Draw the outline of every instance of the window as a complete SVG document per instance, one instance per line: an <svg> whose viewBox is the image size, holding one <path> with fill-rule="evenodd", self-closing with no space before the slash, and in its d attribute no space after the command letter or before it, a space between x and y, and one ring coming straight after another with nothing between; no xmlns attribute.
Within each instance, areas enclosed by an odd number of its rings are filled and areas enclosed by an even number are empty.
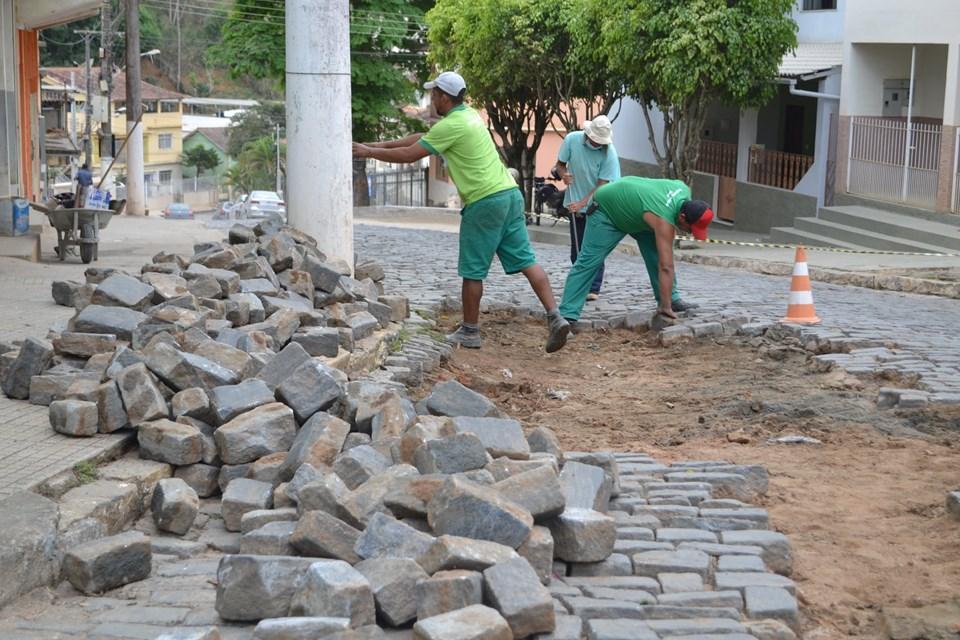
<svg viewBox="0 0 960 640"><path fill-rule="evenodd" d="M160 134L158 137L158 148L161 150L168 150L172 149L173 143L172 134Z"/></svg>
<svg viewBox="0 0 960 640"><path fill-rule="evenodd" d="M175 101L160 101L160 111L163 113L174 113L179 112L179 103Z"/></svg>
<svg viewBox="0 0 960 640"><path fill-rule="evenodd" d="M159 172L159 182L162 184L170 184L172 181L172 170L163 170Z"/></svg>
<svg viewBox="0 0 960 640"><path fill-rule="evenodd" d="M804 11L827 10L835 10L837 7L837 0L803 0L802 8Z"/></svg>

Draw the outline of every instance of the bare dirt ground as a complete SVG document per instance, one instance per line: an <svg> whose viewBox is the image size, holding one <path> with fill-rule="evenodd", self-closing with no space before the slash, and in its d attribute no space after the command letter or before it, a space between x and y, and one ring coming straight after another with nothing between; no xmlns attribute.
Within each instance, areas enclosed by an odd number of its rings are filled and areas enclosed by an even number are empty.
<svg viewBox="0 0 960 640"><path fill-rule="evenodd" d="M660 460L721 459L768 466L772 483L763 505L770 510L771 526L791 537L806 638L947 637L939 635L889 633L886 618L902 615L893 608L918 610L921 617L957 638L956 599L960 593L960 523L950 518L944 507L945 492L960 486L960 407L910 411L878 410L874 402L881 381L864 381L840 372L815 373L800 353L787 353L782 361L760 356L757 349L728 338L661 349L651 335L623 331L581 334L556 356L543 355L544 326L504 317L484 318L482 350L459 350L437 379L455 378L487 396L528 427L545 426L554 429L566 450L645 451ZM818 445L767 445L768 437L807 435L823 442ZM946 612L921 608L948 602ZM551 399L552 392L568 392L565 400Z"/></svg>

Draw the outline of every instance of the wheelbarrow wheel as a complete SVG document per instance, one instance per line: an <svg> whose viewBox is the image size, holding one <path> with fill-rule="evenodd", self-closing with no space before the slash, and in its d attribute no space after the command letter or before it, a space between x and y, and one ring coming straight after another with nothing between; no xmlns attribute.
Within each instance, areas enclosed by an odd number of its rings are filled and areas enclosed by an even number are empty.
<svg viewBox="0 0 960 640"><path fill-rule="evenodd" d="M92 242L82 242L88 239L93 240L96 236L96 230L93 224L82 224L81 231L80 254L81 259L84 264L90 263L94 258L96 245Z"/></svg>

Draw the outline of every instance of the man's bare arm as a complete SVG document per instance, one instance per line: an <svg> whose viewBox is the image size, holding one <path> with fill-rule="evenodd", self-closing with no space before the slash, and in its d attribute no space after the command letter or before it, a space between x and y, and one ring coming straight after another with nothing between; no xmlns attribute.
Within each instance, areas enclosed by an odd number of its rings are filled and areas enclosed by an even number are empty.
<svg viewBox="0 0 960 640"><path fill-rule="evenodd" d="M672 294L674 275L674 266L673 245L675 234L675 226L649 211L644 213L644 219L653 230L655 234L655 241L658 254L658 277L660 297L658 312L663 315L673 318L677 317L672 308Z"/></svg>
<svg viewBox="0 0 960 640"><path fill-rule="evenodd" d="M588 193L584 198L579 201L573 203L567 208L575 211L580 211L588 204L598 188L608 183L609 181L600 179L597 183L597 186Z"/></svg>
<svg viewBox="0 0 960 640"><path fill-rule="evenodd" d="M388 141L366 143L362 143L364 146L383 149L388 149L402 147L406 147L415 144L424 135L421 133L415 133L400 139Z"/></svg>
<svg viewBox="0 0 960 640"><path fill-rule="evenodd" d="M411 163L429 155L429 151L423 146L415 142L413 144L404 147L384 148L373 147L358 143L353 143L353 156L360 158L372 158L386 162L397 163Z"/></svg>

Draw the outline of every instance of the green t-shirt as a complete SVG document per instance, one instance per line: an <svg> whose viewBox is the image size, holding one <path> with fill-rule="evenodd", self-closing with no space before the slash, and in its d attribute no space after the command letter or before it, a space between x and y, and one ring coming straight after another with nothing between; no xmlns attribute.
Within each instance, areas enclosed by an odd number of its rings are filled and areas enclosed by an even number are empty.
<svg viewBox="0 0 960 640"><path fill-rule="evenodd" d="M465 205L470 204L495 193L517 187L500 158L489 132L481 117L476 111L461 104L453 108L420 139L419 143L432 154L441 155Z"/></svg>
<svg viewBox="0 0 960 640"><path fill-rule="evenodd" d="M691 199L691 191L686 184L679 180L658 179L629 176L597 188L594 199L615 226L625 233L635 233L653 230L643 219L644 213L648 211L676 226L679 212L683 203Z"/></svg>

